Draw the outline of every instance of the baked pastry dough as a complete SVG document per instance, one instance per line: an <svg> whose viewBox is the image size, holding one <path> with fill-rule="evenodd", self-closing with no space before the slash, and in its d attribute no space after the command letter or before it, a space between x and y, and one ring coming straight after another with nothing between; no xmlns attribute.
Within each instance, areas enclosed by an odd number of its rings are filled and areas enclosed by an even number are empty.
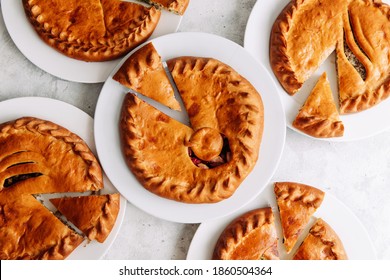
<svg viewBox="0 0 390 280"><path fill-rule="evenodd" d="M385 39L390 36L390 17L389 6L378 0L327 0L323 1L309 0L292 0L284 9L274 23L271 34L270 45L270 61L274 72L280 83L289 94L293 95L300 89L302 85L332 52L337 48L337 60L339 79L340 113L346 113L357 112L369 108L388 97L390 93L390 40ZM347 57L345 48L346 44L353 55L362 65L359 70L364 68L365 74L364 78L360 76L357 69Z"/></svg>
<svg viewBox="0 0 390 280"><path fill-rule="evenodd" d="M344 248L342 243L338 236L335 232L326 222L319 218L313 226L312 226L308 235L294 256L294 260L347 260L347 255Z"/></svg>
<svg viewBox="0 0 390 280"><path fill-rule="evenodd" d="M89 240L96 240L102 244L111 232L117 218L119 212L120 196L117 192L117 194L96 195L73 197L66 197L50 199L51 203L66 217L66 219L72 223L87 236Z"/></svg>
<svg viewBox="0 0 390 280"><path fill-rule="evenodd" d="M180 110L180 106L174 96L174 90L168 78L162 63L161 58L155 49L152 43L148 43L135 52L129 57L115 74L112 78L125 86L162 104L176 110Z"/></svg>
<svg viewBox="0 0 390 280"><path fill-rule="evenodd" d="M338 137L343 136L344 130L344 126L340 118L335 104L329 82L327 78L326 72L324 72L301 108L293 123L293 126L298 129L311 136L321 138Z"/></svg>
<svg viewBox="0 0 390 280"><path fill-rule="evenodd" d="M100 165L97 160L84 141L75 134L64 128L51 122L31 117L24 117L0 125L0 188L1 194L16 197L22 194L30 194L72 192L96 191L103 188L103 177Z"/></svg>
<svg viewBox="0 0 390 280"><path fill-rule="evenodd" d="M321 204L324 198L325 193L318 189L307 185L293 182L275 182L274 190L279 210L284 239L283 240L287 253L290 253L302 232L309 222L311 217Z"/></svg>
<svg viewBox="0 0 390 280"><path fill-rule="evenodd" d="M142 185L150 191L163 197L189 203L211 203L220 201L231 196L253 168L257 160L263 129L263 106L260 96L252 85L245 79L228 66L219 61L209 58L182 57L168 61L168 65L182 98L190 120L192 129L170 118L131 94L126 95L122 108L120 123L120 129L123 149L127 164ZM190 140L193 134L204 128L216 129L228 142L228 151L229 155L225 163L214 168L201 167L194 164L189 156L192 152L190 148Z"/></svg>
<svg viewBox="0 0 390 280"><path fill-rule="evenodd" d="M143 1L160 8L163 8L180 15L183 15L185 12L187 8L190 1L191 0L141 0Z"/></svg>
<svg viewBox="0 0 390 280"><path fill-rule="evenodd" d="M134 48L148 39L153 32L160 18L161 12L154 7L148 8L139 4L115 0L69 0L65 1L57 0L23 0L23 2L26 14L39 36L49 45L67 56L77 59L87 61L102 61L115 59L127 53Z"/></svg>
<svg viewBox="0 0 390 280"><path fill-rule="evenodd" d="M233 221L227 226L221 234L215 246L212 259L217 260L257 260L261 259L274 260L279 259L278 252L278 240L274 220L274 216L271 208L263 208L250 211L239 217Z"/></svg>
<svg viewBox="0 0 390 280"><path fill-rule="evenodd" d="M15 198L4 195L0 192L0 260L31 259L65 259L83 240L83 238L63 223L56 217L31 195L24 195L21 197Z"/></svg>

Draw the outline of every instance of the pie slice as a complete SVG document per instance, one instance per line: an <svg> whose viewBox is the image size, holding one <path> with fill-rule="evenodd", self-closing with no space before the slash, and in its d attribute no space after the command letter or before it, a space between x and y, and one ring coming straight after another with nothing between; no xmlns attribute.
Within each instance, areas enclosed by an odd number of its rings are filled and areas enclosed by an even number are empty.
<svg viewBox="0 0 390 280"><path fill-rule="evenodd" d="M351 1L348 12L343 15L344 25L344 42L337 45L337 65L339 80L339 91L340 113L342 114L358 112L369 108L379 103L390 96L390 40L385 38L390 38L390 7L378 1L369 5L364 1Z"/></svg>
<svg viewBox="0 0 390 280"><path fill-rule="evenodd" d="M294 260L347 260L347 255L344 248L342 243L335 231L324 221L322 219L318 219L311 229L308 235L294 256Z"/></svg>
<svg viewBox="0 0 390 280"><path fill-rule="evenodd" d="M263 129L264 110L260 95L248 81L224 63L210 58L182 57L167 61L168 65L188 113L192 129L172 119L133 95L128 93L123 103L120 121L121 140L126 161L130 169L142 185L148 190L163 197L187 203L214 203L230 197L256 165Z"/></svg>
<svg viewBox="0 0 390 280"><path fill-rule="evenodd" d="M96 158L84 141L79 137L65 128L51 122L31 117L24 117L0 125L0 190L2 194L11 197L18 197L22 194L32 194L51 193L96 191L103 188L103 177L101 168Z"/></svg>
<svg viewBox="0 0 390 280"><path fill-rule="evenodd" d="M2 191L0 194L0 260L19 259L65 259L83 240L83 238L63 223L31 195L23 195L23 197L17 199L4 195Z"/></svg>
<svg viewBox="0 0 390 280"><path fill-rule="evenodd" d="M87 236L89 240L96 240L101 243L105 241L112 229L119 213L120 195L118 194L97 195L73 197L66 197L50 199L51 202L64 216Z"/></svg>
<svg viewBox="0 0 390 280"><path fill-rule="evenodd" d="M155 49L152 43L148 43L131 55L114 75L113 79L125 86L162 104L176 110L180 110L180 106L174 96L174 90L168 78L162 63L161 58Z"/></svg>
<svg viewBox="0 0 390 280"><path fill-rule="evenodd" d="M127 53L134 48L148 39L153 32L160 18L161 12L154 7L149 8L139 4L116 0L23 0L25 12L33 27L44 42L62 53L72 58L87 61L102 61L115 59Z"/></svg>
<svg viewBox="0 0 390 280"><path fill-rule="evenodd" d="M278 250L278 240L276 230L274 223L274 216L271 208L263 208L250 211L239 217L230 223L221 234L215 246L212 258L214 260L275 260L279 259Z"/></svg>
<svg viewBox="0 0 390 280"><path fill-rule="evenodd" d="M190 1L191 0L141 0L149 4L153 5L157 7L166 9L177 14L182 15L184 14L187 8Z"/></svg>
<svg viewBox="0 0 390 280"><path fill-rule="evenodd" d="M327 78L326 72L324 72L301 108L293 123L293 126L303 132L311 136L321 138L338 137L343 136L344 130L344 126L339 116L333 97L329 82Z"/></svg>
<svg viewBox="0 0 390 280"><path fill-rule="evenodd" d="M283 240L287 253L290 253L300 235L309 222L311 217L321 204L324 198L325 193L318 189L307 185L291 182L276 182L274 188L276 198L279 210L284 240Z"/></svg>

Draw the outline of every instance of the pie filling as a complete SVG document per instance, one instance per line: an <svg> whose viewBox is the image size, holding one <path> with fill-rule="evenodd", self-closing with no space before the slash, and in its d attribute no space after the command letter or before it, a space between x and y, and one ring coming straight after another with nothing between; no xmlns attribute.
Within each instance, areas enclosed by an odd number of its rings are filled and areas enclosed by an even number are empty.
<svg viewBox="0 0 390 280"><path fill-rule="evenodd" d="M220 155L209 161L205 161L201 159L198 158L192 150L191 148L188 148L188 153L190 158L194 165L202 169L212 169L224 164L230 161L231 157L231 152L228 139L224 136L222 134L223 140L223 147L221 152Z"/></svg>
<svg viewBox="0 0 390 280"><path fill-rule="evenodd" d="M22 181L29 180L27 179L38 177L43 175L42 173L34 172L35 173L31 173L16 175L5 179L3 187L6 188L12 187L15 184Z"/></svg>

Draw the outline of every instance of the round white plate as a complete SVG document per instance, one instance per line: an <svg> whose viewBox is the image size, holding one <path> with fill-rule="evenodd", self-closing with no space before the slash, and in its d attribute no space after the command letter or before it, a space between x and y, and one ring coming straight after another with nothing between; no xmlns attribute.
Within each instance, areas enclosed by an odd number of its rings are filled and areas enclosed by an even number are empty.
<svg viewBox="0 0 390 280"><path fill-rule="evenodd" d="M259 159L254 169L231 198L218 203L210 204L186 204L159 197L143 188L128 168L122 154L118 128L120 111L125 94L128 90L112 79L112 76L126 59L122 61L110 76L102 88L95 113L95 135L97 150L105 172L117 189L134 205L152 215L170 221L185 223L198 223L226 215L235 211L253 199L258 195L272 176L279 162L285 141L285 122L283 108L278 95L273 94L275 90L275 85L267 71L257 62L252 58L244 48L224 38L209 34L201 33L176 33L156 38L152 42L164 61L175 57L184 56L213 57L229 65L252 83L261 94L265 110L265 124L263 138L260 149ZM155 102L148 100L151 104L165 113L183 121L177 114Z"/></svg>
<svg viewBox="0 0 390 280"><path fill-rule="evenodd" d="M276 84L277 90L282 100L286 116L286 122L289 128L307 136L313 138L294 128L292 124L299 110L322 73L326 70L334 96L334 100L338 101L338 94L337 77L335 59L335 54L331 55L304 85L300 91L293 96L286 93L273 73L269 60L269 40L272 27L275 20L280 13L291 0L275 0L273 1L257 1L252 11L247 24L244 42L245 47L258 61L262 63L271 74L272 78ZM340 116L345 128L344 136L326 139L314 138L329 141L351 141L366 138L372 136L390 128L390 98L373 107L362 112ZM390 3L390 0L384 0L383 2Z"/></svg>
<svg viewBox="0 0 390 280"><path fill-rule="evenodd" d="M92 83L104 82L111 72L114 67L118 64L121 59L117 59L112 61L100 62L86 62L70 58L58 52L41 40L26 17L23 6L22 0L1 0L2 11L6 27L12 39L21 52L35 65L45 71L59 78L75 82ZM154 38L166 34L176 32L180 25L182 17L166 11L162 11L160 21L151 37Z"/></svg>
<svg viewBox="0 0 390 280"><path fill-rule="evenodd" d="M36 117L50 121L62 126L68 129L83 139L88 145L94 154L96 154L96 150L94 142L93 127L93 120L90 116L79 109L69 104L53 99L37 97L25 97L12 99L0 102L0 123L9 121L26 116ZM96 241L89 242L85 241L75 249L67 259L76 260L89 260L102 258L111 246L115 239L119 231L125 215L126 203L126 199L121 196L120 203L121 207L115 224L110 234L103 244ZM101 194L118 192L104 174L104 188L101 192Z"/></svg>
<svg viewBox="0 0 390 280"><path fill-rule="evenodd" d="M283 237L279 220L278 208L273 191L273 184L270 184L262 194L252 202L235 213L231 215L218 219L202 223L195 234L190 245L187 255L187 260L207 260L211 259L215 245L220 235L227 225L236 218L250 210L266 207L272 207L275 217L275 223L279 239L278 245L281 259L292 259L294 253L303 240L312 224L316 221L313 217L307 229L303 232L296 245L289 256L286 254L282 243ZM333 228L342 241L347 254L350 260L369 260L376 259L376 253L371 240L365 228L353 213L342 203L331 194L326 193L323 203L314 215L317 218L321 218Z"/></svg>

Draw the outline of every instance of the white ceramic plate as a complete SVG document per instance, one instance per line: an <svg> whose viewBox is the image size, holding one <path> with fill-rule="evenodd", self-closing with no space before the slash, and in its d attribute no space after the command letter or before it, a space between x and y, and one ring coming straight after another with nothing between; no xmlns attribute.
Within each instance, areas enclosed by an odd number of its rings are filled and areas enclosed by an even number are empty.
<svg viewBox="0 0 390 280"><path fill-rule="evenodd" d="M125 94L128 90L113 80L111 74L102 89L97 105L95 116L95 135L97 150L104 169L107 175L116 187L131 203L148 213L166 220L185 223L197 223L226 215L238 209L253 199L258 195L272 176L279 162L285 141L285 122L283 109L278 95L273 94L275 86L267 71L258 63L240 46L224 38L209 34L201 33L176 33L157 38L152 41L163 60L181 56L213 57L229 65L252 83L261 94L265 110L265 124L263 138L260 149L260 154L257 164L251 173L231 198L215 204L186 204L162 198L148 191L141 186L128 168L122 155L118 128L120 111ZM151 104L165 113L185 122L181 117L157 103L148 100ZM126 58L124 59L113 72L117 70Z"/></svg>
<svg viewBox="0 0 390 280"><path fill-rule="evenodd" d="M306 235L311 225L316 221L313 217L308 227L302 234L290 255L286 255L282 242L282 236L277 205L273 191L273 185L271 183L261 195L248 205L231 215L215 220L202 223L195 234L190 245L187 255L187 259L192 260L207 260L211 259L215 245L220 235L227 225L235 219L246 212L257 208L272 207L275 217L275 222L279 238L279 243L280 259L291 259L294 253L299 246ZM347 254L350 260L369 260L376 259L376 253L371 240L366 230L354 214L342 203L331 194L326 193L322 204L315 214L315 217L321 218L329 224L336 232L342 241Z"/></svg>
<svg viewBox="0 0 390 280"><path fill-rule="evenodd" d="M338 93L335 58L333 53L325 62L305 84L301 90L293 96L288 95L284 90L273 73L269 60L269 40L272 27L275 20L280 13L291 0L275 0L273 1L257 1L252 11L247 24L244 42L245 47L258 61L262 63L271 74L272 78L275 82L285 110L286 120L288 127L300 133L312 138L293 127L292 123L305 100L321 74L325 71L327 72L335 100L338 100ZM362 112L341 116L345 129L344 136L320 140L333 141L348 141L361 139L372 136L390 128L390 98L375 106ZM385 3L390 3L390 0L384 0Z"/></svg>
<svg viewBox="0 0 390 280"><path fill-rule="evenodd" d="M12 99L0 102L0 123L13 120L20 117L29 116L45 119L58 124L68 129L82 138L88 145L92 151L96 154L96 150L94 142L93 127L93 119L88 115L79 109L66 103L52 99L37 97L25 97ZM115 239L119 231L125 215L126 203L126 199L121 196L120 203L120 210L115 224L111 233L107 238L104 243L99 243L95 241L88 243L85 241L75 249L67 259L76 260L90 260L102 258L111 246ZM118 192L110 182L104 174L104 188L100 193L113 193Z"/></svg>
<svg viewBox="0 0 390 280"><path fill-rule="evenodd" d="M39 37L28 20L23 9L22 0L1 0L2 11L6 27L12 39L21 52L34 64L43 70L61 79L77 82L92 83L104 82L111 72L114 67L118 64L121 59L117 59L112 61L102 62L86 62L70 58L58 52L43 41ZM152 38L171 33L176 32L180 25L182 17L162 10L160 21L151 37Z"/></svg>

